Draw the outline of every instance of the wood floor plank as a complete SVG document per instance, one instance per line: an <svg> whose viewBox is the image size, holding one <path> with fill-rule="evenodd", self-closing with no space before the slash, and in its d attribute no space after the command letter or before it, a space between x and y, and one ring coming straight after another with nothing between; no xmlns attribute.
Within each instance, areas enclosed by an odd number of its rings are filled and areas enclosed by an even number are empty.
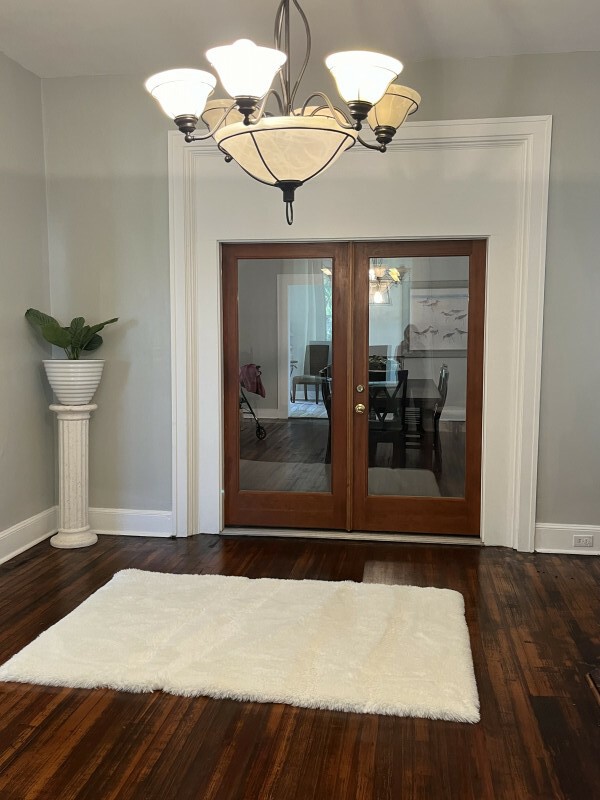
<svg viewBox="0 0 600 800"><path fill-rule="evenodd" d="M452 588L463 594L481 703L481 722L477 725L294 708L290 706L99 690L87 690L0 683L0 799L7 800L418 800L592 800L600 784L600 709L584 676L600 662L599 559L572 556L517 554L505 549L317 540L197 536L183 541L103 536L95 547L79 551L56 551L46 541L0 567L0 661L4 661L106 583L116 571L130 567L180 573L212 573L281 578L362 581Z"/></svg>

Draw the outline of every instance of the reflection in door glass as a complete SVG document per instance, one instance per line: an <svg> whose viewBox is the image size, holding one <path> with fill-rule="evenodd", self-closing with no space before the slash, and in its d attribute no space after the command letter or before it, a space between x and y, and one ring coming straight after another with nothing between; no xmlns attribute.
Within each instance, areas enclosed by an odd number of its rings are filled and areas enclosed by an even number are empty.
<svg viewBox="0 0 600 800"><path fill-rule="evenodd" d="M368 275L363 276L369 283L369 351L368 490L370 495L464 497L465 485L466 391L469 293L468 289L469 261L467 256L370 259Z"/></svg>
<svg viewBox="0 0 600 800"><path fill-rule="evenodd" d="M238 261L238 304L240 379L240 451L239 474L241 490L295 492L330 492L331 452L332 334L332 259L247 259Z"/></svg>

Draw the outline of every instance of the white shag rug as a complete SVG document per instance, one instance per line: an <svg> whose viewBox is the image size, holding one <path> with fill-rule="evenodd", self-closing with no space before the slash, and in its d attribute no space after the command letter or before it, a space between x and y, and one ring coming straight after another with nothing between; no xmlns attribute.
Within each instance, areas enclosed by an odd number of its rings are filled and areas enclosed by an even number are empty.
<svg viewBox="0 0 600 800"><path fill-rule="evenodd" d="M105 687L135 692L148 692L159 689L172 694L282 703L305 707L472 722L479 721L479 704L462 595L452 590L344 582L255 579L217 575L173 575L130 569L120 572L82 604L0 667L0 680L85 688Z"/></svg>

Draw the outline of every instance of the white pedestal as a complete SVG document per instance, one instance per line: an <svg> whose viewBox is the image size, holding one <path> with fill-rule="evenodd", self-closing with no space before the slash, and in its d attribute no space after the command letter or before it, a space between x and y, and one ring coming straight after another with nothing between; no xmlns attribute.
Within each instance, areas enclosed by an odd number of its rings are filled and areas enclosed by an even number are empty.
<svg viewBox="0 0 600 800"><path fill-rule="evenodd" d="M96 404L69 406L54 404L49 409L57 414L58 424L59 458L59 531L50 540L52 546L59 548L76 548L90 546L97 542L97 535L91 532L88 519L88 502L89 469L88 465L89 421L92 412L98 408Z"/></svg>

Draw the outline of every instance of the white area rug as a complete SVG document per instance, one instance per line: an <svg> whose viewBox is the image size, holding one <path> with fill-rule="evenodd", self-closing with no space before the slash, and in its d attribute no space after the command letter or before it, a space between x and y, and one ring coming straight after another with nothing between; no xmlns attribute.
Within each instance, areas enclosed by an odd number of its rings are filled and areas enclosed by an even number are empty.
<svg viewBox="0 0 600 800"><path fill-rule="evenodd" d="M305 707L475 722L479 720L479 706L462 595L451 590L343 582L277 580L209 575L176 575L125 569L68 615L0 667L0 680L86 688L105 687L141 693L161 689L171 694L285 703Z"/></svg>

